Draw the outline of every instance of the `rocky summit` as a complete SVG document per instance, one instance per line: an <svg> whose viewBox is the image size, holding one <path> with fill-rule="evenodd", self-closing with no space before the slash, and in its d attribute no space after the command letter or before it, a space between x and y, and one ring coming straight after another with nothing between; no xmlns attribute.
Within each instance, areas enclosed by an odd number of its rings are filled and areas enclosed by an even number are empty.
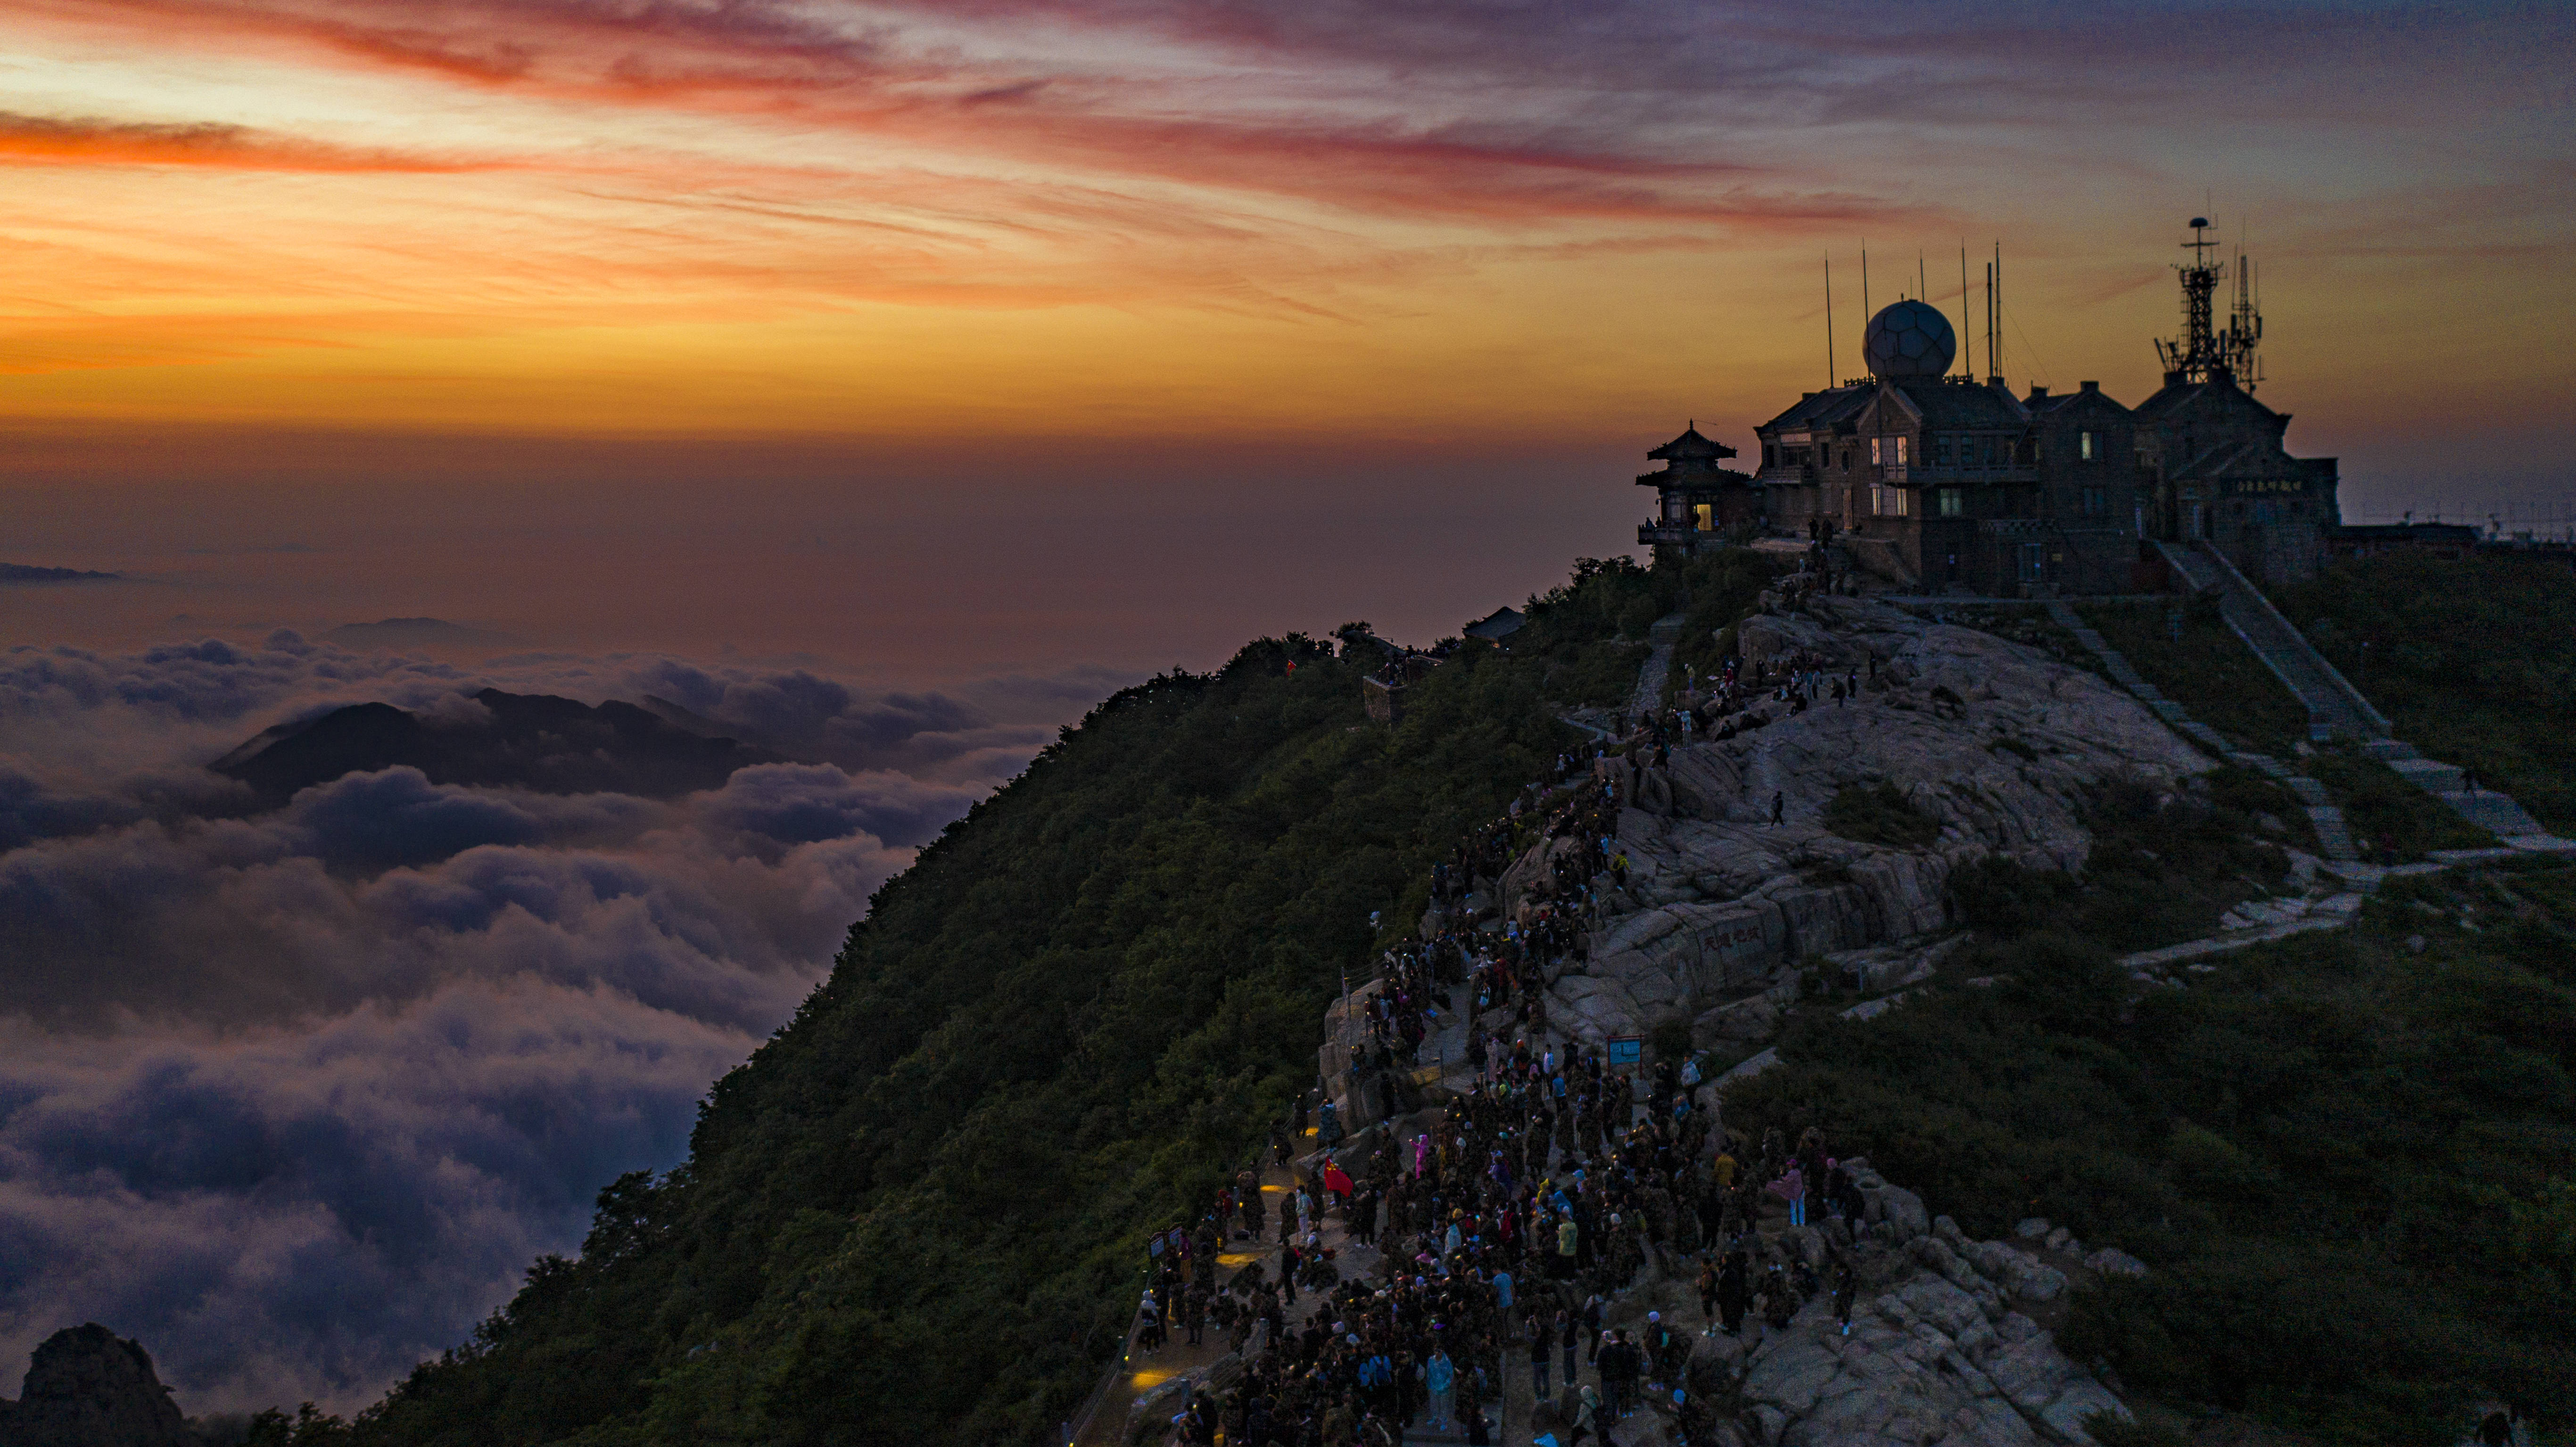
<svg viewBox="0 0 2576 1447"><path fill-rule="evenodd" d="M1582 1044L1639 1033L1672 1013L1763 1009L1743 994L1771 981L1792 962L1819 958L1866 973L1865 988L1888 988L1927 968L1945 942L1947 884L1954 868L1997 853L2032 868L2081 869L2091 844L2081 816L2091 794L2114 779L2168 789L2211 766L2144 707L2097 676L1986 632L1928 621L1876 601L1814 598L1807 616L1757 615L1740 626L1737 643L1747 661L1792 660L1858 680L1858 694L1846 703L1756 705L1771 720L1724 738L1675 746L1665 766L1640 770L1616 840L1631 864L1589 966L1554 983L1549 1018ZM1826 816L1840 794L1885 787L1939 831L1919 848L1870 842L1837 833ZM1552 872L1547 852L1576 846L1560 838L1536 848L1502 880L1500 906L1517 911ZM1717 1018L1702 1035L1760 1035Z"/></svg>
<svg viewBox="0 0 2576 1447"><path fill-rule="evenodd" d="M0 1447L198 1447L198 1438L190 1431L143 1347L94 1322L58 1331L36 1349L18 1401L0 1400Z"/></svg>

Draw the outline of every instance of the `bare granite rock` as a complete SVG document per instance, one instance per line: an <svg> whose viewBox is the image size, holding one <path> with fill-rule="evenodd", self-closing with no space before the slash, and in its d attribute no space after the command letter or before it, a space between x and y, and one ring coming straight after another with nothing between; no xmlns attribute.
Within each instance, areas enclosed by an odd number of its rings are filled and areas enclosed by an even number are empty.
<svg viewBox="0 0 2576 1447"><path fill-rule="evenodd" d="M1966 1271L1975 1292L1939 1274L1920 1273L1856 1308L1847 1334L1837 1326L1825 1296L1808 1303L1789 1324L1744 1355L1740 1391L1747 1423L1768 1447L1838 1447L1887 1442L1956 1447L2084 1447L2094 1441L2082 1423L2099 1410L2129 1416L2115 1395L2056 1348L2052 1335L2022 1313L1992 1308L1995 1286ZM1926 1235L1916 1244L1957 1267L1964 1260L1939 1237ZM1732 1345L1711 1357L1715 1370L1729 1370L1741 1349Z"/></svg>
<svg viewBox="0 0 2576 1447"><path fill-rule="evenodd" d="M1557 983L1549 1014L1577 1042L1644 1033L1664 1018L1694 1018L1808 960L1830 956L1874 990L1896 988L1929 972L1933 947L1955 932L1947 897L1951 872L1989 854L2002 853L2033 867L2081 868L2091 845L2080 814L2104 782L2127 778L2166 790L2211 766L2152 713L2095 676L1986 632L1923 622L1895 608L1865 600L1826 599L1811 617L1755 617L1738 631L1750 659L1820 654L1865 680L1855 702L1817 704L1794 716L1778 703L1757 704L1773 721L1725 740L1676 747L1666 767L1646 769L1635 806L1622 811L1618 839L1631 864L1625 894L1637 909L1614 918L1595 941L1588 970ZM1890 785L1940 829L1924 848L1895 848L1843 838L1823 827L1825 808L1843 787ZM1557 843L1532 849L1505 877L1505 900L1515 902L1544 880ZM1786 822L1768 824L1775 794Z"/></svg>

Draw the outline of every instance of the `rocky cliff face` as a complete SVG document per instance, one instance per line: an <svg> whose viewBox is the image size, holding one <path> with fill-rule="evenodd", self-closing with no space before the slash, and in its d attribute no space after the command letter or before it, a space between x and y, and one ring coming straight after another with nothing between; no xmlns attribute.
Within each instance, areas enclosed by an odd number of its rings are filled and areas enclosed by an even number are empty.
<svg viewBox="0 0 2576 1447"><path fill-rule="evenodd" d="M198 1447L199 1439L189 1430L143 1347L94 1323L59 1331L36 1349L18 1401L0 1400L0 1447Z"/></svg>
<svg viewBox="0 0 2576 1447"><path fill-rule="evenodd" d="M1632 866L1622 907L1596 940L1590 967L1555 984L1550 1017L1578 1041L1642 1033L1660 1019L1727 1007L1801 962L1879 951L1888 957L1856 959L1883 987L1908 968L1908 951L1935 947L1948 927L1946 889L1951 870L1994 852L2036 868L2081 868L2090 845L2081 817L2090 795L2113 778L2171 787L2211 766L2136 701L2095 676L1985 632L1925 622L1890 606L1860 600L1818 599L1807 617L1754 617L1738 631L1748 661L1807 659L1863 680L1859 698L1839 706L1828 699L1793 715L1780 703L1757 704L1773 721L1730 738L1675 747L1667 767L1645 770L1618 833ZM1824 825L1826 807L1843 788L1886 784L1940 826L1938 839L1919 849L1890 848L1838 836ZM1535 850L1502 881L1504 907L1549 871ZM1768 823L1776 794L1785 823Z"/></svg>
<svg viewBox="0 0 2576 1447"><path fill-rule="evenodd" d="M2042 1320L2060 1316L2071 1279L2088 1272L2143 1272L2134 1259L2110 1250L2083 1257L2081 1244L2042 1220L2026 1222L2011 1241L1974 1242L1945 1215L1926 1221L1922 1199L1887 1183L1858 1158L1847 1162L1870 1202L1866 1223L1855 1233L1841 1222L1789 1232L1780 1243L1813 1262L1823 1261L1828 1230L1871 1282L1843 1332L1823 1295L1807 1303L1786 1330L1767 1334L1749 1351L1732 1338L1709 1339L1711 1376L1736 1388L1750 1435L1779 1447L1815 1447L1852 1441L2010 1447L2090 1443L2084 1422L2096 1412L2126 1419L2129 1411L2103 1383L2062 1353Z"/></svg>

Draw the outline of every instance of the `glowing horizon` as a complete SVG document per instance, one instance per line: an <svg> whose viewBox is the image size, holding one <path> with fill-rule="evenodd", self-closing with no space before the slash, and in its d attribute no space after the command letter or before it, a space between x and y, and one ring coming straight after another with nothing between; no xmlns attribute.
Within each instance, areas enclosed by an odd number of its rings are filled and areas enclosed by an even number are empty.
<svg viewBox="0 0 2576 1447"><path fill-rule="evenodd" d="M2369 9L2233 13L2227 42L2124 11L2051 27L2004 6L1843 36L1760 9L1609 8L1577 24L1467 10L1221 10L1175 5L456 5L60 1L19 7L6 48L0 165L23 274L0 311L0 420L125 428L187 423L580 435L832 436L973 444L989 438L1625 439L1689 413L1732 435L1826 377L1820 262L1834 253L1841 352L1858 336L1862 246L1882 304L1927 271L1929 300L1960 316L1957 248L2005 245L2013 382L2100 381L2133 402L2155 383L2149 339L2172 330L2171 247L2206 190L2232 243L2248 217L2274 323L2266 360L2303 452L2343 455L2356 483L2412 457L2406 432L2466 406L2544 406L2568 370L2539 347L2547 320L2571 310L2564 91L2533 75L2568 44L2546 21L2505 11L2438 28ZM2507 445L2481 466L2509 485L2526 473ZM2226 115L2223 145L2195 146L2196 115Z"/></svg>

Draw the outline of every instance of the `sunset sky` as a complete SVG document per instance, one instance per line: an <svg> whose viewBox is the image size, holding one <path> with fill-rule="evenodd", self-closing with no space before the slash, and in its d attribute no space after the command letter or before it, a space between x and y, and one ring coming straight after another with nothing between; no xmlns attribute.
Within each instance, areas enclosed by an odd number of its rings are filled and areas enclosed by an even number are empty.
<svg viewBox="0 0 2576 1447"><path fill-rule="evenodd" d="M352 1412L507 1299L531 1258L577 1248L600 1184L679 1161L702 1092L797 1008L876 888L1106 693L1159 669L1214 667L1250 638L1362 619L1421 644L1563 579L1573 558L1633 552L1647 451L1693 422L1728 443L1827 380L1826 261L1841 372L1855 374L1864 306L1914 292L1961 318L1961 252L2004 255L2007 380L2147 396L2190 216L2258 256L2269 328L2261 400L2292 413L2291 451L2340 458L2347 518L2428 506L2576 513L2576 28L2559 5L1688 4L1105 0L0 0L0 562L116 572L116 580L0 586L0 1391L49 1332L90 1319L143 1339L191 1413L312 1400ZM480 688L675 702L780 756L687 797L557 796L360 769L269 809L202 766L273 725L373 701L469 727ZM338 627L392 617L464 626L396 649Z"/></svg>
<svg viewBox="0 0 2576 1447"><path fill-rule="evenodd" d="M2553 339L2576 313L2569 25L2556 6L1212 5L975 0L921 7L756 0L24 0L1 27L0 557L146 574L188 595L31 602L30 629L117 636L386 611L754 648L816 645L813 610L923 609L918 625L965 647L969 577L1041 602L995 657L1091 650L1158 667L1347 603L1429 630L1545 583L1571 554L1631 546L1640 454L1693 418L1728 439L1826 379L1822 260L1833 254L1842 370L1855 371L1864 245L1878 304L1916 286L1957 317L1961 250L2005 249L2010 379L2151 391L2151 338L2173 330L2179 224L2204 208L2262 260L2271 404L2295 412L2294 451L2342 457L2348 510L2524 498L2564 507L2576 357ZM795 582L799 549L823 555L801 603L749 616L742 580ZM601 605L621 577L678 571L708 586ZM1197 594L1205 628L1146 623ZM480 591L432 586L474 556ZM1119 601L1146 573L1177 589ZM1204 608L1225 587L1260 606Z"/></svg>

